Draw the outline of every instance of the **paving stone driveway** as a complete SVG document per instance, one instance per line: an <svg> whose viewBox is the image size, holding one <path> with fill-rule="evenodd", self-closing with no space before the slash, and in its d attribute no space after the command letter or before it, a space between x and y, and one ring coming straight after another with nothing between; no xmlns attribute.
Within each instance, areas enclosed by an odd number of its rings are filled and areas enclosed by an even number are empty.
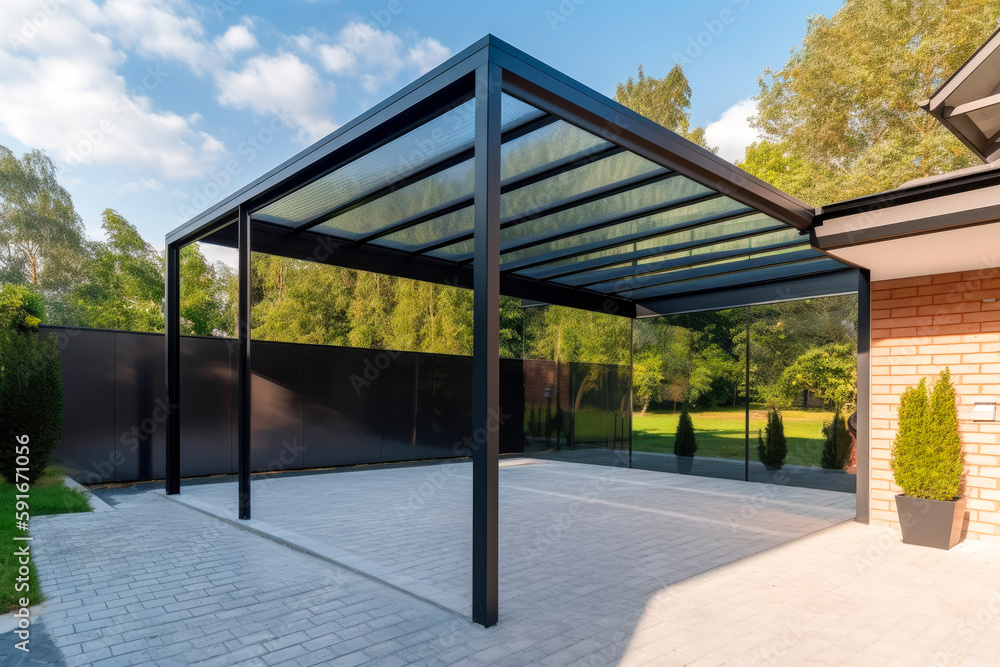
<svg viewBox="0 0 1000 667"><path fill-rule="evenodd" d="M41 623L65 655L66 664L248 665L482 665L741 664L972 665L1000 663L1000 547L969 541L949 552L906 547L889 531L848 522L697 575L610 611L580 595L576 607L526 616L502 611L499 625L486 630L415 598L151 493L122 496L114 512L36 518L32 529L40 578L48 598ZM584 591L592 582L572 582Z"/></svg>

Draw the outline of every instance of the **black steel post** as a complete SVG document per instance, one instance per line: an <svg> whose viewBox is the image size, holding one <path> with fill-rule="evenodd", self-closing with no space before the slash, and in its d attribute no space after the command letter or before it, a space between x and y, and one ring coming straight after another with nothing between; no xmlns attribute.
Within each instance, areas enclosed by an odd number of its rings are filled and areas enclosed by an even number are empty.
<svg viewBox="0 0 1000 667"><path fill-rule="evenodd" d="M239 519L248 521L251 517L250 461L251 449L251 379L250 356L250 324L251 320L250 281L251 246L250 242L251 222L249 212L245 205L240 205L238 215L238 336L237 423L238 479L238 489Z"/></svg>
<svg viewBox="0 0 1000 667"><path fill-rule="evenodd" d="M870 403L871 383L870 349L871 343L871 287L870 272L863 268L859 273L858 298L857 387L856 478L856 521L867 524L870 520L870 443L871 407Z"/></svg>
<svg viewBox="0 0 1000 667"><path fill-rule="evenodd" d="M751 324L751 306L746 306L746 332L745 355L745 428L745 481L749 481L750 434L750 346Z"/></svg>
<svg viewBox="0 0 1000 667"><path fill-rule="evenodd" d="M180 290L180 247L167 246L166 253L165 316L166 397L169 410L166 423L166 493L170 495L180 494L180 321L179 312Z"/></svg>
<svg viewBox="0 0 1000 667"><path fill-rule="evenodd" d="M475 158L473 376L473 590L472 616L474 621L487 627L494 625L498 618L499 495L498 490L499 442L499 291L501 103L501 72L499 67L489 62L476 69L475 114Z"/></svg>
<svg viewBox="0 0 1000 667"><path fill-rule="evenodd" d="M628 413L628 444L629 448L628 467L632 469L633 435L634 403L633 387L634 389L634 333L635 319L630 319L630 333L629 344L630 348L629 363Z"/></svg>

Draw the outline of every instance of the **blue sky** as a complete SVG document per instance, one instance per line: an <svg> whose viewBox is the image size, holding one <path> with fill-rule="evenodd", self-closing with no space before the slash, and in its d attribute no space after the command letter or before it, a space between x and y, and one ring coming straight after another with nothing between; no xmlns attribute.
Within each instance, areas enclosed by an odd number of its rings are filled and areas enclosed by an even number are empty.
<svg viewBox="0 0 1000 667"><path fill-rule="evenodd" d="M613 95L615 87L642 64L649 75L662 76L680 59L693 86L693 122L709 127L709 139L726 159L736 159L754 135L746 124L761 72L782 66L805 32L808 15L833 14L841 3L829 0L702 0L694 2L579 0L508 0L488 3L451 0L281 0L3 0L0 12L0 112L0 143L19 153L31 148L43 148L57 163L91 237L100 237L100 212L108 207L117 209L159 248L167 231L347 121L456 52L490 32L604 94ZM225 174L226 163L238 164L236 176Z"/></svg>

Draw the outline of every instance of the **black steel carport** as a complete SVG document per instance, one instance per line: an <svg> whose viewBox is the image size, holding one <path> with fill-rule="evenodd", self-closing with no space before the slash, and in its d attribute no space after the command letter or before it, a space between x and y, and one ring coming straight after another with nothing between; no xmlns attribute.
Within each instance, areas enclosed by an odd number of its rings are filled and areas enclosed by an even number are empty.
<svg viewBox="0 0 1000 667"><path fill-rule="evenodd" d="M473 619L488 627L496 622L498 611L498 458L499 373L498 316L500 294L634 318L859 291L859 272L815 251L801 232L813 222L814 209L737 169L716 156L563 75L489 35L374 108L167 235L166 322L167 392L174 409L167 424L167 494L180 493L179 251L195 241L237 247L239 256L238 470L240 519L250 519L250 254L255 251L474 289L473 416Z"/></svg>

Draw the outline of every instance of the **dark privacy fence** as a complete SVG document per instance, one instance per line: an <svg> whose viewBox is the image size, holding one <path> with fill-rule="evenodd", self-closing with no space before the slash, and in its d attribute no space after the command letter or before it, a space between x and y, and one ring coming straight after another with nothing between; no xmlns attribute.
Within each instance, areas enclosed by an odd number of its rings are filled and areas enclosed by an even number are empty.
<svg viewBox="0 0 1000 667"><path fill-rule="evenodd" d="M472 366L470 357L253 341L252 468L255 472L454 457L467 454L461 443L471 434ZM65 389L63 442L55 454L75 478L86 483L154 479L164 477L165 420L170 407L165 400L163 335L43 326L41 336L57 336L62 358ZM503 417L500 428L502 453L524 452L526 430L532 428L531 411L525 411L525 371L533 394L559 397L560 409L546 402L563 422L555 448L585 442L592 447L621 447L629 432L616 410L625 369L576 364L502 359L500 395ZM185 476L236 473L236 344L232 339L183 337L181 341L181 474ZM534 438L535 449L546 438Z"/></svg>

